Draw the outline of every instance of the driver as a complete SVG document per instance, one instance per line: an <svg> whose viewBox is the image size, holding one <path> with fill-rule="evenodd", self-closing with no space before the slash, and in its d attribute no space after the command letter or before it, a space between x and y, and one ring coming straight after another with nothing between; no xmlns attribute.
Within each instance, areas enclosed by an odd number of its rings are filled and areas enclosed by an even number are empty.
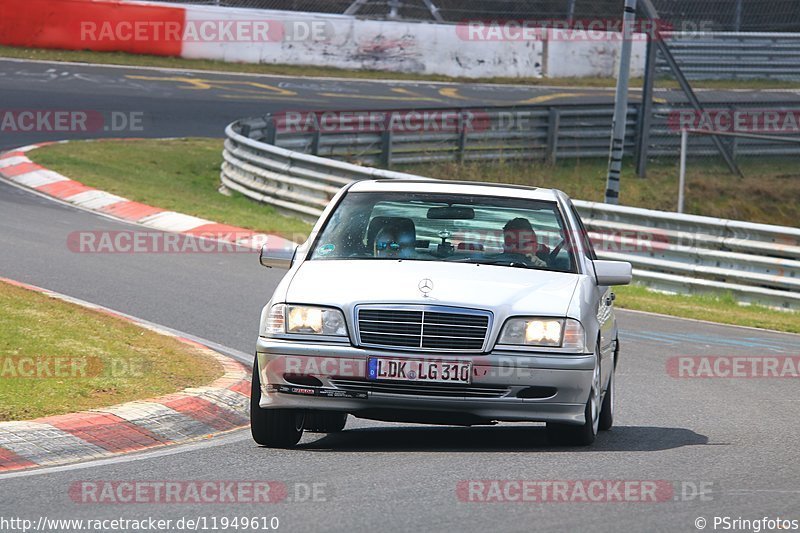
<svg viewBox="0 0 800 533"><path fill-rule="evenodd" d="M504 240L504 253L524 255L534 267L547 268L547 263L535 255L538 249L538 242L537 237L528 219L520 217L508 221L503 228Z"/></svg>

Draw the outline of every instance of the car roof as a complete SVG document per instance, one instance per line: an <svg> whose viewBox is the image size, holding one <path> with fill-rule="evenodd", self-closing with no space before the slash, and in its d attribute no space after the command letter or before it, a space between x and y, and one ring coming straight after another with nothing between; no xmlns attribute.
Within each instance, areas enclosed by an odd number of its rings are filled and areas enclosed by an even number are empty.
<svg viewBox="0 0 800 533"><path fill-rule="evenodd" d="M479 196L494 196L551 201L557 201L559 190L548 188L530 187L511 184L425 179L383 179L379 180L364 180L354 183L348 192L409 192L432 193L452 193Z"/></svg>

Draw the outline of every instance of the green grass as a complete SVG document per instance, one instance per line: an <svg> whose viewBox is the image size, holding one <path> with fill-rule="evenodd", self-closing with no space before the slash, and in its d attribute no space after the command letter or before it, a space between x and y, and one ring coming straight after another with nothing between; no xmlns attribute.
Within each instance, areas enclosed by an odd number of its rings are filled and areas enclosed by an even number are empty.
<svg viewBox="0 0 800 533"><path fill-rule="evenodd" d="M204 385L222 375L222 369L216 361L173 338L160 335L119 319L25 289L0 282L0 415L0 421L22 420L94 408L176 392L188 387ZM48 376L43 372L35 377L19 377L32 368L25 361L51 361L50 368L55 375ZM55 360L61 361L62 369L57 371Z"/></svg>
<svg viewBox="0 0 800 533"><path fill-rule="evenodd" d="M358 79L382 79L476 83L498 83L537 86L588 87L614 87L617 81L613 78L590 77L586 78L521 78L503 77L481 78L463 78L438 75L370 70L352 70L327 67L241 63L233 63L220 61L131 54L120 52L98 52L74 50L58 50L0 46L0 57L38 60L80 62L96 64L174 68L301 77L334 77ZM735 89L762 89L799 88L800 84L796 82L764 79L760 80L719 80L697 81L692 83L694 88ZM677 82L670 80L659 80L658 88L678 88ZM632 88L642 87L642 78L633 78L630 83Z"/></svg>
<svg viewBox="0 0 800 533"><path fill-rule="evenodd" d="M741 179L730 174L723 164L692 158L688 162L687 173L685 213L797 227L800 220L800 168L796 158L745 159L739 162L745 178ZM397 170L443 179L461 179L557 188L578 199L603 202L606 183L607 159L561 160L553 166L534 161L497 161L486 163L444 163L404 166ZM626 160L622 173L620 201L623 205L676 212L678 188L678 162L659 160L649 164L647 179L636 177L632 161Z"/></svg>
<svg viewBox="0 0 800 533"><path fill-rule="evenodd" d="M29 157L37 163L90 186L150 205L236 226L277 234L296 240L310 231L310 225L298 219L281 215L271 207L259 204L237 193L228 198L218 192L223 140L205 139L181 139L175 140L82 141L44 147L30 153Z"/></svg>
<svg viewBox="0 0 800 533"><path fill-rule="evenodd" d="M676 295L656 293L640 285L616 287L614 291L617 295L616 304L618 308L652 312L680 317L712 321L725 324L748 326L800 334L800 312L774 310L769 308L755 305L740 305L729 292L718 296L706 295Z"/></svg>

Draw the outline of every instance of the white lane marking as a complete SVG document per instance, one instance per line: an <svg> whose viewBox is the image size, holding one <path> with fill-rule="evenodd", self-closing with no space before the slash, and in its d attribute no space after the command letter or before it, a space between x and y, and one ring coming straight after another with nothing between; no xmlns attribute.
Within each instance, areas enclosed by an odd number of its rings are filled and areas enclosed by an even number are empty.
<svg viewBox="0 0 800 533"><path fill-rule="evenodd" d="M154 434L171 441L184 441L188 435L209 434L215 433L214 429L201 422L162 404L145 401L133 401L125 404L96 409L100 412L110 413L147 430Z"/></svg>
<svg viewBox="0 0 800 533"><path fill-rule="evenodd" d="M55 473L92 468L96 468L111 465L115 466L126 463L145 460L195 451L203 449L227 445L250 439L251 435L247 429L239 429L210 438L204 437L199 437L200 441L194 441L184 444L169 446L155 450L112 457L85 462L59 466L41 468L0 474L0 480L51 474Z"/></svg>
<svg viewBox="0 0 800 533"><path fill-rule="evenodd" d="M722 323L699 319L679 317L652 312L620 308L616 308L614 313L624 313L641 314L679 321L685 321L711 325L716 326L749 330L757 332L768 333L783 335L800 336L800 334L763 328L758 328L750 326L746 326Z"/></svg>
<svg viewBox="0 0 800 533"><path fill-rule="evenodd" d="M17 165L27 163L31 163L30 159L24 156L13 156L11 157L6 157L0 158L0 168L5 168L5 167Z"/></svg>
<svg viewBox="0 0 800 533"><path fill-rule="evenodd" d="M214 222L205 219L170 211L164 211L139 220L139 224L165 231L176 232L184 232L206 224L210 224Z"/></svg>
<svg viewBox="0 0 800 533"><path fill-rule="evenodd" d="M88 209L100 209L109 205L121 202L125 202L129 201L125 198L111 194L101 190L88 190L65 198L65 200L71 203L83 206Z"/></svg>
<svg viewBox="0 0 800 533"><path fill-rule="evenodd" d="M53 183L68 180L66 177L53 171L47 170L37 170L29 172L9 178L17 183L33 188L36 188Z"/></svg>

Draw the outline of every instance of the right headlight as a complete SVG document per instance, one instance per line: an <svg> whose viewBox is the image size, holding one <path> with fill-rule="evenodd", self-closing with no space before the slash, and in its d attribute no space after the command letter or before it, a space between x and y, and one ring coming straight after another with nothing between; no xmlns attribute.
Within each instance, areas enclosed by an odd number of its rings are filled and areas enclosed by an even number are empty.
<svg viewBox="0 0 800 533"><path fill-rule="evenodd" d="M288 334L324 335L331 336L347 336L347 331L344 316L340 310L336 309L311 306L304 306L281 304L275 304L270 309L264 322L262 335L266 336Z"/></svg>
<svg viewBox="0 0 800 533"><path fill-rule="evenodd" d="M585 352L586 345L584 328L579 321L572 319L529 317L517 317L507 320L499 337L498 344L502 345L540 347L557 347L581 352Z"/></svg>

